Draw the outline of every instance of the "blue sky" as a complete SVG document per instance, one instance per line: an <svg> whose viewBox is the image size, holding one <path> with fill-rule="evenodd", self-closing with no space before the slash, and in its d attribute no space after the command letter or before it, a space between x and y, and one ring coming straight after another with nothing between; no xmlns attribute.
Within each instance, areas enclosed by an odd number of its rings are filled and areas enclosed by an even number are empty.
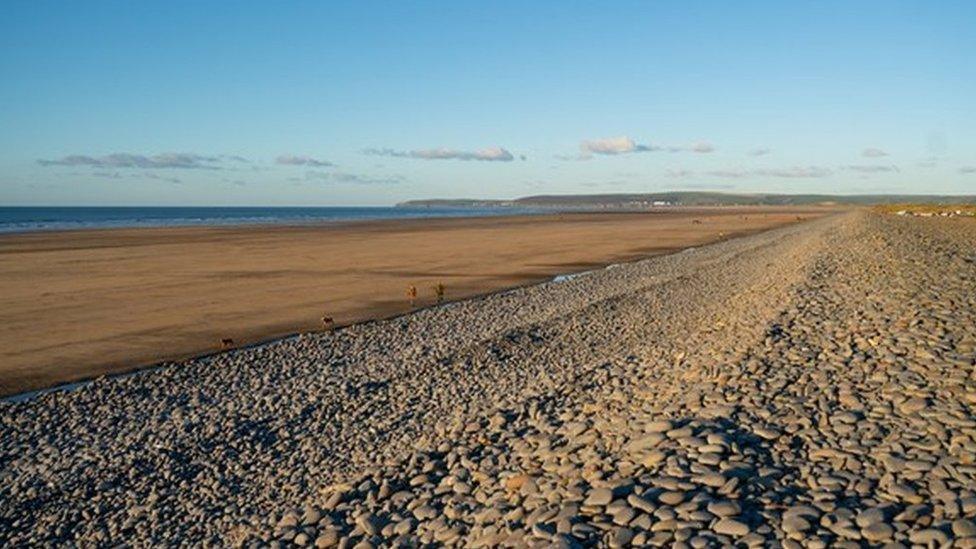
<svg viewBox="0 0 976 549"><path fill-rule="evenodd" d="M854 193L976 193L976 2L363 2L59 2L6 0L0 20L0 205L384 205L408 198L441 197L509 198L531 194L699 190Z"/></svg>

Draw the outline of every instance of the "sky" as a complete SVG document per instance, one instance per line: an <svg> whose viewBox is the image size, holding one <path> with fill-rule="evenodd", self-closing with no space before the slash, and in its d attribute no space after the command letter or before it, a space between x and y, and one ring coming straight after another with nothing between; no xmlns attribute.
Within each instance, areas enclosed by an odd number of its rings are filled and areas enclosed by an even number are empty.
<svg viewBox="0 0 976 549"><path fill-rule="evenodd" d="M976 194L976 1L670 2L396 2L30 1L4 0L0 20L0 205L389 205L412 198L505 198L541 194L714 190L730 192Z"/></svg>

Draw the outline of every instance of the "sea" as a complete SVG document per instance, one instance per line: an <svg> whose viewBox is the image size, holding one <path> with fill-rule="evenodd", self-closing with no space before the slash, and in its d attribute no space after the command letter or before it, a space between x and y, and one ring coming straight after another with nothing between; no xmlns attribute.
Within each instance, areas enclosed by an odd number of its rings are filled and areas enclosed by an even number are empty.
<svg viewBox="0 0 976 549"><path fill-rule="evenodd" d="M0 233L85 229L194 226L251 225L261 224L280 225L318 224L328 222L366 220L492 216L537 213L530 209L507 207L466 207L462 208L440 207L0 207Z"/></svg>

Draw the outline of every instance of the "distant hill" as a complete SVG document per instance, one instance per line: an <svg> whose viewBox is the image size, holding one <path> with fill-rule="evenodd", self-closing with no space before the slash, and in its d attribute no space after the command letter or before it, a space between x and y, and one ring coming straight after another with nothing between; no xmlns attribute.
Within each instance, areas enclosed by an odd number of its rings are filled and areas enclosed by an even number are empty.
<svg viewBox="0 0 976 549"><path fill-rule="evenodd" d="M423 199L419 200L412 200L396 204L396 207L423 207L436 208L493 207L510 207L517 206L516 201L508 200L454 199Z"/></svg>
<svg viewBox="0 0 976 549"><path fill-rule="evenodd" d="M759 205L873 205L910 203L953 204L976 203L976 195L838 195L816 194L739 194L712 192L676 192L632 194L554 195L537 195L508 200L446 199L413 200L397 204L398 207L520 207L566 209L639 209L656 206L714 206Z"/></svg>

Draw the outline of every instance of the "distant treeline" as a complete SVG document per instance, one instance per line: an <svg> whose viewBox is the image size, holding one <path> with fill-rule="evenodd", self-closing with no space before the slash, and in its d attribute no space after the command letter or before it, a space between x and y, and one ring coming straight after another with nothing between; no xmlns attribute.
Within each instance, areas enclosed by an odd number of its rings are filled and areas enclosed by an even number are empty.
<svg viewBox="0 0 976 549"><path fill-rule="evenodd" d="M580 209L593 208L637 208L672 205L677 206L814 205L859 205L910 204L967 204L976 203L976 195L873 195L783 194L740 194L709 192L663 192L639 194L548 195L529 196L510 200L444 199L412 200L398 204L399 207L518 207Z"/></svg>

